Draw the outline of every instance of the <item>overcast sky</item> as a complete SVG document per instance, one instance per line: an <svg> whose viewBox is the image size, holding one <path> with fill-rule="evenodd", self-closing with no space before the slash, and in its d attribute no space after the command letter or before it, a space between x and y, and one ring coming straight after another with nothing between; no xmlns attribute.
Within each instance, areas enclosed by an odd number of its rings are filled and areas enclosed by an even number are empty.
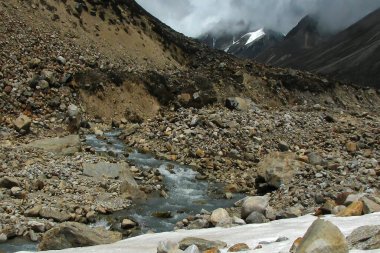
<svg viewBox="0 0 380 253"><path fill-rule="evenodd" d="M320 18L323 27L333 31L342 29L352 24L372 11L380 7L380 0L135 0L149 12L174 29L185 34L185 35L195 37L210 31L224 31L227 29L234 31L243 29L247 27L252 30L263 27L272 29L281 32L285 34L296 25L301 18L308 14L317 14Z"/></svg>

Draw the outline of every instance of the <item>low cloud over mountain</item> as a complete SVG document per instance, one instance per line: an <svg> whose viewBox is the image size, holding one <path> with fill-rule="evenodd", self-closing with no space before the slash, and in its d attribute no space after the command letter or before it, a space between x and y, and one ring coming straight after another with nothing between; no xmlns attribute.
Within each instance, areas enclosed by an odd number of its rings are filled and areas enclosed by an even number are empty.
<svg viewBox="0 0 380 253"><path fill-rule="evenodd" d="M372 11L380 7L380 0L299 0L268 0L264 1L260 0L183 0L179 1L175 0L137 0L144 8L170 26L176 30L190 36L196 37L203 34L211 31L215 33L225 31L227 26L232 32L236 32L249 29L253 30L263 27L284 33L285 34L292 28L293 28L302 17L308 14L314 14L320 18L321 28L333 32L343 29L357 21Z"/></svg>

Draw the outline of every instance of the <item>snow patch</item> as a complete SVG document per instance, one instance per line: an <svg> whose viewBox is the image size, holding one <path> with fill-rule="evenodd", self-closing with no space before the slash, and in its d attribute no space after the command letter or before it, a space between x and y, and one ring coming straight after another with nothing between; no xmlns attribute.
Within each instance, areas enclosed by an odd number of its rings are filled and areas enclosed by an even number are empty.
<svg viewBox="0 0 380 253"><path fill-rule="evenodd" d="M250 36L245 45L247 45L265 36L267 34L264 31L263 27L262 29L260 29L254 32L248 33L242 37Z"/></svg>
<svg viewBox="0 0 380 253"><path fill-rule="evenodd" d="M286 237L290 239L277 243L265 244L262 249L245 251L252 253L269 253L267 252L279 253L288 252L294 240L304 235L306 231L317 218L311 215L307 215L302 217L291 219L279 220L264 224L256 224L227 228L215 228L196 230L181 230L174 232L169 232L154 234L148 234L120 241L114 244L72 249L68 249L57 251L47 251L51 253L55 252L64 253L106 253L110 252L117 253L131 252L136 253L157 253L156 249L159 242L167 240L178 241L186 237L192 236L212 240L221 240L226 242L229 247L237 243L246 243L251 249L256 247L260 241L274 242L278 237ZM343 217L327 216L322 219L330 221L338 227L346 237L357 227L368 225L380 225L380 213L354 217ZM379 252L379 250L370 250L366 251L360 250L351 250L350 253L372 253ZM226 253L227 249L220 251Z"/></svg>

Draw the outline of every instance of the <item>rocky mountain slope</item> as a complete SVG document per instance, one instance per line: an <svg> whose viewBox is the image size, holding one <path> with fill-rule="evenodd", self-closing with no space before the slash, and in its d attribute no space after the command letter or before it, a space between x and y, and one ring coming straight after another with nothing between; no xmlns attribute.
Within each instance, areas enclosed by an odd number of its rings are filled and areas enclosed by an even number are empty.
<svg viewBox="0 0 380 253"><path fill-rule="evenodd" d="M287 46L286 41L282 44L265 52L256 59L256 60L278 66L296 68L327 75L338 79L373 87L380 88L379 63L380 56L379 37L380 25L379 27L380 8L343 31L331 37L323 43L310 50L300 50L291 46L292 43L290 39ZM292 37L291 33L286 37Z"/></svg>
<svg viewBox="0 0 380 253"><path fill-rule="evenodd" d="M260 52L254 59L258 61L266 64L275 65L279 65L283 62L290 58L294 57L302 52L310 50L322 42L328 36L323 34L320 30L318 26L318 21L314 17L307 15L285 36L284 40L267 49Z"/></svg>
<svg viewBox="0 0 380 253"><path fill-rule="evenodd" d="M61 0L11 0L0 2L0 238L3 242L19 235L38 242L44 233L66 221L88 224L97 221L99 215L108 215L129 207L153 193L165 200L165 180L156 168L147 169L136 166L125 158L134 150L151 154L160 159L175 162L199 172L197 180L210 180L224 184L223 193L226 197L239 193L268 196L267 207L263 221L300 216L326 203L332 208L341 203L341 194L364 192L376 198L379 185L379 115L380 95L375 89L365 89L302 71L267 66L245 59L239 59L222 51L211 49L172 30L144 10L132 0L85 1ZM110 144L107 133L119 128L120 133L112 136L128 148L118 154L112 149L105 149L101 155L85 141L89 134ZM264 176L270 160L276 161L287 173L279 174L283 184ZM178 226L190 226L193 221L205 227L212 226L203 215L179 221ZM139 225L131 228L117 220L117 229L125 236L131 236ZM231 208L240 221L240 209ZM298 170L288 166L289 162L297 165ZM360 214L374 211L361 208Z"/></svg>
<svg viewBox="0 0 380 253"><path fill-rule="evenodd" d="M120 2L116 1L80 3L76 2L39 1L10 1L1 5L2 19L2 57L1 85L3 92L1 103L4 112L15 115L21 111L36 112L37 115L61 106L60 102L66 91L65 99L79 99L90 115L110 119L124 117L125 111L149 116L155 113L161 103L178 102L186 106L200 106L218 101L232 95L241 95L262 103L267 103L270 96L272 105L277 105L306 98L295 91L312 90L330 96L332 92L326 92L325 86L333 90L341 88L332 82L310 74L266 67L250 62L240 61L221 52L213 51L190 39L176 33L143 10L133 1ZM112 116L110 112L117 100L118 104ZM314 100L316 96L306 96L307 99ZM279 87L283 92L276 94ZM20 67L16 70L12 69L15 65ZM78 94L71 97L70 93ZM103 105L98 109L98 103ZM11 34L18 35L12 38Z"/></svg>

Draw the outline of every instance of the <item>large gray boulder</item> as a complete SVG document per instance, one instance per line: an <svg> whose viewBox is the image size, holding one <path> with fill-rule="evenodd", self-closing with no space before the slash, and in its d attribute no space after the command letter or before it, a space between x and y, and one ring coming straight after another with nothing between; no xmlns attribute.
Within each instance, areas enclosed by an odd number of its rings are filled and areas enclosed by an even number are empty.
<svg viewBox="0 0 380 253"><path fill-rule="evenodd" d="M265 216L261 213L255 211L251 213L246 219L246 223L249 224L259 224L268 222L268 221Z"/></svg>
<svg viewBox="0 0 380 253"><path fill-rule="evenodd" d="M81 144L80 140L79 135L70 135L60 138L49 138L33 141L26 146L30 147L42 149L46 151L55 153L63 155L71 155L79 151L80 151Z"/></svg>
<svg viewBox="0 0 380 253"><path fill-rule="evenodd" d="M380 249L380 225L375 225L377 226L363 226L356 229L347 237L347 240L350 248L353 249L367 250Z"/></svg>
<svg viewBox="0 0 380 253"><path fill-rule="evenodd" d="M349 253L347 241L344 236L337 226L331 223L331 222L320 219L317 219L309 228L300 243L295 252L296 253Z"/></svg>
<svg viewBox="0 0 380 253"><path fill-rule="evenodd" d="M134 198L146 198L145 194L140 190L138 185L133 176L127 163L124 162L116 163L100 162L98 163L83 163L83 173L84 175L98 179L106 178L113 179L117 179L121 181L120 186L120 194L127 194Z"/></svg>
<svg viewBox="0 0 380 253"><path fill-rule="evenodd" d="M253 212L258 212L262 214L264 214L269 204L269 196L265 195L267 196L257 196L249 197L245 199L242 205L241 213L241 217L244 219L245 219Z"/></svg>
<svg viewBox="0 0 380 253"><path fill-rule="evenodd" d="M370 199L366 197L361 198L361 199L364 205L363 210L364 214L368 214L378 212L380 212L380 205Z"/></svg>
<svg viewBox="0 0 380 253"><path fill-rule="evenodd" d="M290 183L295 173L303 168L305 164L297 159L297 155L293 153L289 152L273 152L268 155L259 163L257 168L258 176L264 180L267 184L278 189L282 184L286 185Z"/></svg>
<svg viewBox="0 0 380 253"><path fill-rule="evenodd" d="M44 234L43 233L42 239L38 247L39 251L46 250L59 250L69 248L81 247L113 243L122 239L122 234L118 232L108 231L103 228L91 228L83 224L72 222L65 222L51 229Z"/></svg>
<svg viewBox="0 0 380 253"><path fill-rule="evenodd" d="M232 221L228 213L225 209L221 208L217 208L219 209L214 210L211 215L210 219L211 223L215 226L217 226L217 224L222 223L226 224L227 223L231 223Z"/></svg>
<svg viewBox="0 0 380 253"><path fill-rule="evenodd" d="M106 178L112 179L123 178L127 178L130 183L136 185L137 187L137 184L134 179L131 173L127 164L123 162L119 163L97 162L99 163L83 163L83 174L87 176L92 177L99 179Z"/></svg>

